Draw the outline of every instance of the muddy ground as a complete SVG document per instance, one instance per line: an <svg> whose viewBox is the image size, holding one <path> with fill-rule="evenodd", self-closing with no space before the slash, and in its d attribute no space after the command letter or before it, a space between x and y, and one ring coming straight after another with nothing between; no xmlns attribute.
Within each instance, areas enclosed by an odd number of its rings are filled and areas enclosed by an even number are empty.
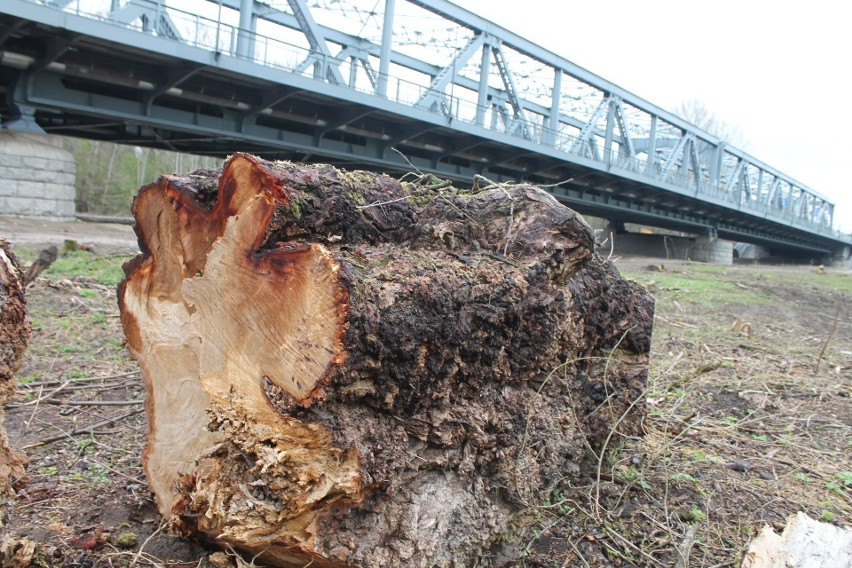
<svg viewBox="0 0 852 568"><path fill-rule="evenodd" d="M852 322L849 299L852 294L852 273L807 266L737 265L725 268L678 261L616 258L616 267L648 287L657 298L657 305L644 437L610 447L581 483L564 482L550 495L542 495L539 507L518 523L525 527L515 545L522 558L511 566L674 566L739 566L744 548L765 522L780 529L788 516L801 509L816 519L847 526L852 525ZM0 219L0 230L28 262L44 246L72 240L91 249L70 252L28 289L33 335L6 423L13 446L29 455L28 484L18 493L7 535L9 543L33 541L39 545L33 561L40 566L197 566L209 563L213 549L169 535L155 511L139 460L145 432L142 379L124 347L114 295L119 265L135 253L135 240L129 227L78 223L29 225L18 220ZM216 567L238 564L233 556L213 556Z"/></svg>

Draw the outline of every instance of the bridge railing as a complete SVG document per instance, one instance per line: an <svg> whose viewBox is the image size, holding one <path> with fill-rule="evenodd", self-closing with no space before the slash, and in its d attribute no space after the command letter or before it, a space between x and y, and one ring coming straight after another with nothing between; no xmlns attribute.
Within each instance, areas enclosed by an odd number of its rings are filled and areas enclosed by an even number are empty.
<svg viewBox="0 0 852 568"><path fill-rule="evenodd" d="M533 113L525 114L504 104L483 106L474 101L442 91L431 92L428 86L390 74L382 77L375 75L371 81L337 85L378 97L375 82L383 80L387 87L382 98L413 108L429 94L440 103L418 107L439 116L448 126L457 121L520 139L525 143L546 147L566 156L590 159L606 170L618 169L654 184L668 184L695 195L725 202L732 208L784 223L800 226L817 233L834 233L824 220L830 216L816 214L803 204L796 203L795 188L791 183L785 198L766 202L760 188L746 197L720 175L714 181L706 170L694 171L684 166L661 168L662 156L625 155L617 143L617 150L589 156L579 135L568 134L560 125L554 128L544 124L543 116ZM160 0L132 0L123 10L111 11L110 0L26 0L32 3L51 7L139 32L181 42L203 50L244 60L267 67L295 73L324 82L329 81L328 69L356 64L309 48L239 27L172 4L166 5ZM144 8L144 18L127 8Z"/></svg>

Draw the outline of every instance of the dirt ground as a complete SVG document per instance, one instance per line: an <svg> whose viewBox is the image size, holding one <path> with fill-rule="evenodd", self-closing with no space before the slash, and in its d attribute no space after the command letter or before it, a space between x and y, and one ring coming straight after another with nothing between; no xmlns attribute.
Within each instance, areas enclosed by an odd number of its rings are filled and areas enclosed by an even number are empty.
<svg viewBox="0 0 852 568"><path fill-rule="evenodd" d="M657 301L644 437L606 448L584 480L561 483L528 517L517 520L523 531L514 546L523 559L508 566L739 566L745 546L765 523L780 529L788 516L801 509L817 519L847 527L852 523L852 320L849 307L852 273L801 266L736 265L724 268L684 262L634 258L614 259L621 272L647 286ZM250 563L207 547L168 534L149 495L139 459L145 436L144 391L138 369L124 348L115 298L116 270L89 273L69 269L44 273L27 291L34 336L19 376L18 394L7 408L7 427L12 445L29 456L28 483L18 493L7 534L6 551L25 551L27 539L37 544L35 555L19 557L18 565L83 567L100 566L241 566ZM130 226L35 222L0 217L0 230L27 262L48 244L61 248L66 238L91 248L68 256L89 255L116 267L138 250ZM483 559L482 565L499 565L499 559Z"/></svg>

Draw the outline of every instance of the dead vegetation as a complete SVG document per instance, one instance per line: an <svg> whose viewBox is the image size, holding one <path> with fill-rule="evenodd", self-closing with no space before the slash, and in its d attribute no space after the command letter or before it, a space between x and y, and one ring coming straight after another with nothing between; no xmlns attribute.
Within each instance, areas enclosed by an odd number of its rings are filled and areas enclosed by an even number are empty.
<svg viewBox="0 0 852 568"><path fill-rule="evenodd" d="M515 521L525 528L523 539L510 544L524 555L518 566L739 566L746 544L765 523L780 531L788 515L803 510L816 519L848 526L852 521L852 466L850 462L852 374L852 328L848 308L852 276L829 269L819 275L810 267L737 266L725 269L684 263L667 263L665 271L646 272L647 262L616 261L622 271L648 287L658 299L648 388L643 396L649 407L644 437L606 446L592 469L596 474L580 483L562 483L550 495L541 495L535 514ZM141 470L140 454L144 439L143 387L136 368L127 355L118 324L113 283L106 277L80 277L57 262L28 289L34 333L7 421L11 443L29 455L29 484L19 494L8 531L6 551L23 551L16 565L65 566L241 566L252 562L227 552L215 555L198 544L171 537L160 525ZM500 557L484 558L481 564L500 565ZM28 557L25 538L37 544ZM31 260L37 251L23 251L25 260Z"/></svg>

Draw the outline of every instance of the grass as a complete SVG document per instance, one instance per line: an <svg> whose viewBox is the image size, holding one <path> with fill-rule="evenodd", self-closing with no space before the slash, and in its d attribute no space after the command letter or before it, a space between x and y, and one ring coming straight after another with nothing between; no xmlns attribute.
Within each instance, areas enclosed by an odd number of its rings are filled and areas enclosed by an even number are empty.
<svg viewBox="0 0 852 568"><path fill-rule="evenodd" d="M841 313L835 334L830 335L832 316L852 290L852 277L839 273L815 274L812 268L788 269L725 267L667 263L667 272L636 270L625 273L653 290L657 304L647 393L642 396L647 408L644 437L613 444L597 476L557 486L549 495L543 495L519 547L528 553L520 566L600 566L615 565L672 566L691 530L695 535L690 566L739 566L744 547L765 523L780 529L788 516L800 510L824 522L852 524L852 470L848 400L852 331ZM28 386L46 380L64 381L128 370L128 360L116 316L114 293L125 257L97 257L83 250L64 255L45 275L51 286L33 286L30 307L39 338L31 344L29 362L19 375L20 402L38 396L40 387ZM110 439L111 431L44 449L55 461L39 464L39 453L33 455L34 473L59 477L63 491L93 485L98 493L106 493L105 483L126 494L127 476L140 477L141 426L129 431L140 440ZM749 334L732 326L737 320L751 323ZM25 260L35 257L37 251L18 251ZM88 396L93 390L73 391L75 396ZM54 423L40 436L55 434ZM123 478L112 473L116 467L127 473Z"/></svg>
<svg viewBox="0 0 852 568"><path fill-rule="evenodd" d="M555 566L599 566L623 563L646 566L671 566L694 530L690 565L738 566L747 543L767 523L780 532L788 516L802 510L813 518L842 525L852 524L852 462L850 455L849 375L852 327L840 312L835 334L831 330L837 307L846 306L852 280L846 273L817 274L812 267L720 267L675 262L663 272L635 269L622 273L649 287L657 301L646 404L645 437L629 442L612 458L597 487L577 487L565 492L574 530L546 528L555 522L553 508L548 509L524 566L545 566L543 550L560 537L570 542ZM750 323L746 330L734 325L736 321ZM600 544L595 547L587 536L593 535ZM597 510L594 494L601 494Z"/></svg>
<svg viewBox="0 0 852 568"><path fill-rule="evenodd" d="M122 265L130 258L126 255L97 255L84 250L74 250L72 251L62 251L54 263L44 271L43 275L51 279L58 280L67 279L71 280L83 278L89 279L103 286L116 286L124 277ZM29 263L37 256L39 251L26 247L17 247L16 252L23 266ZM82 298L94 298L95 291L82 286L78 292Z"/></svg>
<svg viewBox="0 0 852 568"><path fill-rule="evenodd" d="M643 285L663 303L687 303L703 308L717 308L721 306L765 306L771 304L773 299L765 293L757 289L743 288L744 284L720 279L726 272L715 267L712 271L706 267L690 267L687 271L672 273L629 273L625 274Z"/></svg>

